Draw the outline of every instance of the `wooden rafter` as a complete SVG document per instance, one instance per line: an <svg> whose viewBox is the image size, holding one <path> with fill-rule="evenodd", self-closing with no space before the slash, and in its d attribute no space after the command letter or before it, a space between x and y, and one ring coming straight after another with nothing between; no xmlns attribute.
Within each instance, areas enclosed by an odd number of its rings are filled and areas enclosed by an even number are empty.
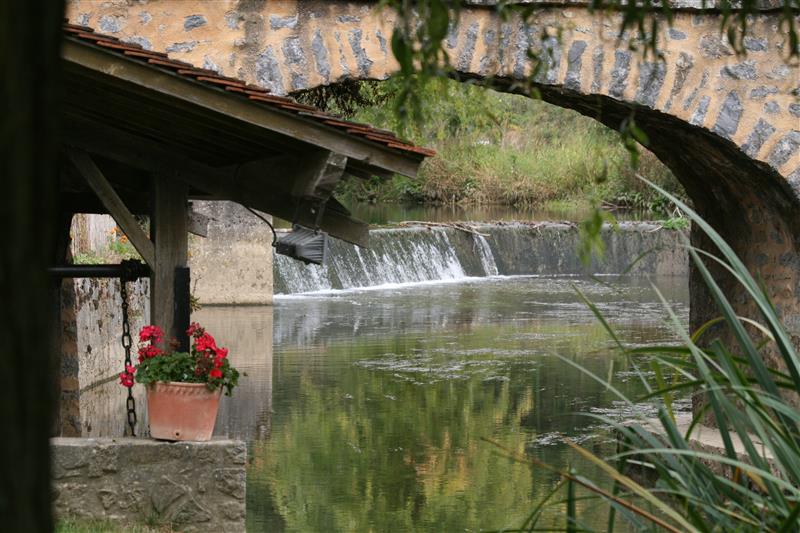
<svg viewBox="0 0 800 533"><path fill-rule="evenodd" d="M70 149L67 154L75 167L84 178L113 218L145 261L151 268L155 266L155 247L111 185L94 162L88 153L75 149Z"/></svg>

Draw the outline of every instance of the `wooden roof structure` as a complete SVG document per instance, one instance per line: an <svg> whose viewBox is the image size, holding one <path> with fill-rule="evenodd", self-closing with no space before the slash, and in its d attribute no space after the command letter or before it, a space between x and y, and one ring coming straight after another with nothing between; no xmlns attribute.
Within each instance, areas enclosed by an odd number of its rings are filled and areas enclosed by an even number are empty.
<svg viewBox="0 0 800 533"><path fill-rule="evenodd" d="M105 175L133 211L146 212L147 188L141 179L155 172L187 183L192 198L229 200L312 227L316 221L319 201L325 206L319 226L331 235L362 246L367 244L367 225L355 219L329 194L344 172L358 177L387 176L396 173L414 177L421 160L435 153L398 138L392 132L341 119L285 97L271 95L265 89L169 58L166 54L145 50L136 43L125 43L84 26L64 24L65 37L62 54L64 62L64 145L91 153ZM69 186L82 180L67 180L65 191L74 203L74 212L96 212L91 198L81 198L81 189L73 190Z"/></svg>
<svg viewBox="0 0 800 533"><path fill-rule="evenodd" d="M62 219L68 232L72 213L110 213L147 264L145 271L150 273L151 322L160 325L170 337L182 338L189 319L188 229L190 199L228 200L310 227L358 245L367 246L368 225L355 219L331 194L345 173L364 178L398 173L413 177L423 159L434 152L416 146L384 130L338 118L285 97L271 95L267 90L169 57L94 31L89 27L64 24L63 61L62 143L64 156L60 181ZM150 215L149 234L137 222L135 214ZM57 255L64 259L66 247L62 243Z"/></svg>

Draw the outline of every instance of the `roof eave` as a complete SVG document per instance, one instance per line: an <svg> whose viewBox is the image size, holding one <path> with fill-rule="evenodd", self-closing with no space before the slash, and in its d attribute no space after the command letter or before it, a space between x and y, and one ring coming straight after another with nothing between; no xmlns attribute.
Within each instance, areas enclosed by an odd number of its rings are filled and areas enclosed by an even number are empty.
<svg viewBox="0 0 800 533"><path fill-rule="evenodd" d="M414 177L423 159L422 155L407 155L340 131L299 115L262 105L222 90L127 57L74 38L66 37L62 49L62 59L103 75L112 76L168 98L175 98L199 107L225 114L235 120L254 125L279 134L347 156L365 166Z"/></svg>

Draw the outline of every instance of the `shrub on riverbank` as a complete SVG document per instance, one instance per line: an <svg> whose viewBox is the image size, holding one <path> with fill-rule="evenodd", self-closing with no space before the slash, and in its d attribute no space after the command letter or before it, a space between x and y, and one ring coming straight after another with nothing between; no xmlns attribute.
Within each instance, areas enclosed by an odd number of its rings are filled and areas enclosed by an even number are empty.
<svg viewBox="0 0 800 533"><path fill-rule="evenodd" d="M492 204L527 206L566 201L585 205L590 198L615 206L652 210L666 206L661 197L635 179L628 153L623 146L617 133L578 113L525 97L486 90L471 84L448 80L431 80L424 96L423 121L411 124L401 123L386 99L394 89L394 81L366 85L362 90L372 93L381 104L359 108L353 119L396 131L402 131L415 142L436 148L439 155L425 162L416 181L397 175L389 181L350 179L341 186L339 194L353 201ZM670 172L651 153L643 151L638 172L671 192L682 195L682 189Z"/></svg>

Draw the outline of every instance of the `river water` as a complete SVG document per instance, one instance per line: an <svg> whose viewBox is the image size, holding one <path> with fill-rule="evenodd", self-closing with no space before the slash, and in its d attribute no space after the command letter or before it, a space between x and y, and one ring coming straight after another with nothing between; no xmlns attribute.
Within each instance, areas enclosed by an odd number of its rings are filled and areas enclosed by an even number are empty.
<svg viewBox="0 0 800 533"><path fill-rule="evenodd" d="M605 277L598 280L578 277L493 276L388 288L278 297L273 308L205 308L194 315L230 349L232 361L247 373L232 399L224 399L217 432L248 440L247 531L291 532L462 532L518 526L557 481L555 474L506 458L496 446L589 476L598 473L563 442L567 437L604 456L613 452L606 426L588 414L624 418L652 412L652 404L625 407L607 388L558 357L578 363L599 376L607 377L632 396L643 391L632 364L614 352L609 338L575 292L577 287L594 301L627 343L646 344L672 340L675 336L665 321L666 313L649 283L655 282L684 322L688 321L688 293L684 278L640 279ZM578 506L582 521L600 527L605 523L607 508L584 500ZM563 520L563 506L549 510L548 520Z"/></svg>

